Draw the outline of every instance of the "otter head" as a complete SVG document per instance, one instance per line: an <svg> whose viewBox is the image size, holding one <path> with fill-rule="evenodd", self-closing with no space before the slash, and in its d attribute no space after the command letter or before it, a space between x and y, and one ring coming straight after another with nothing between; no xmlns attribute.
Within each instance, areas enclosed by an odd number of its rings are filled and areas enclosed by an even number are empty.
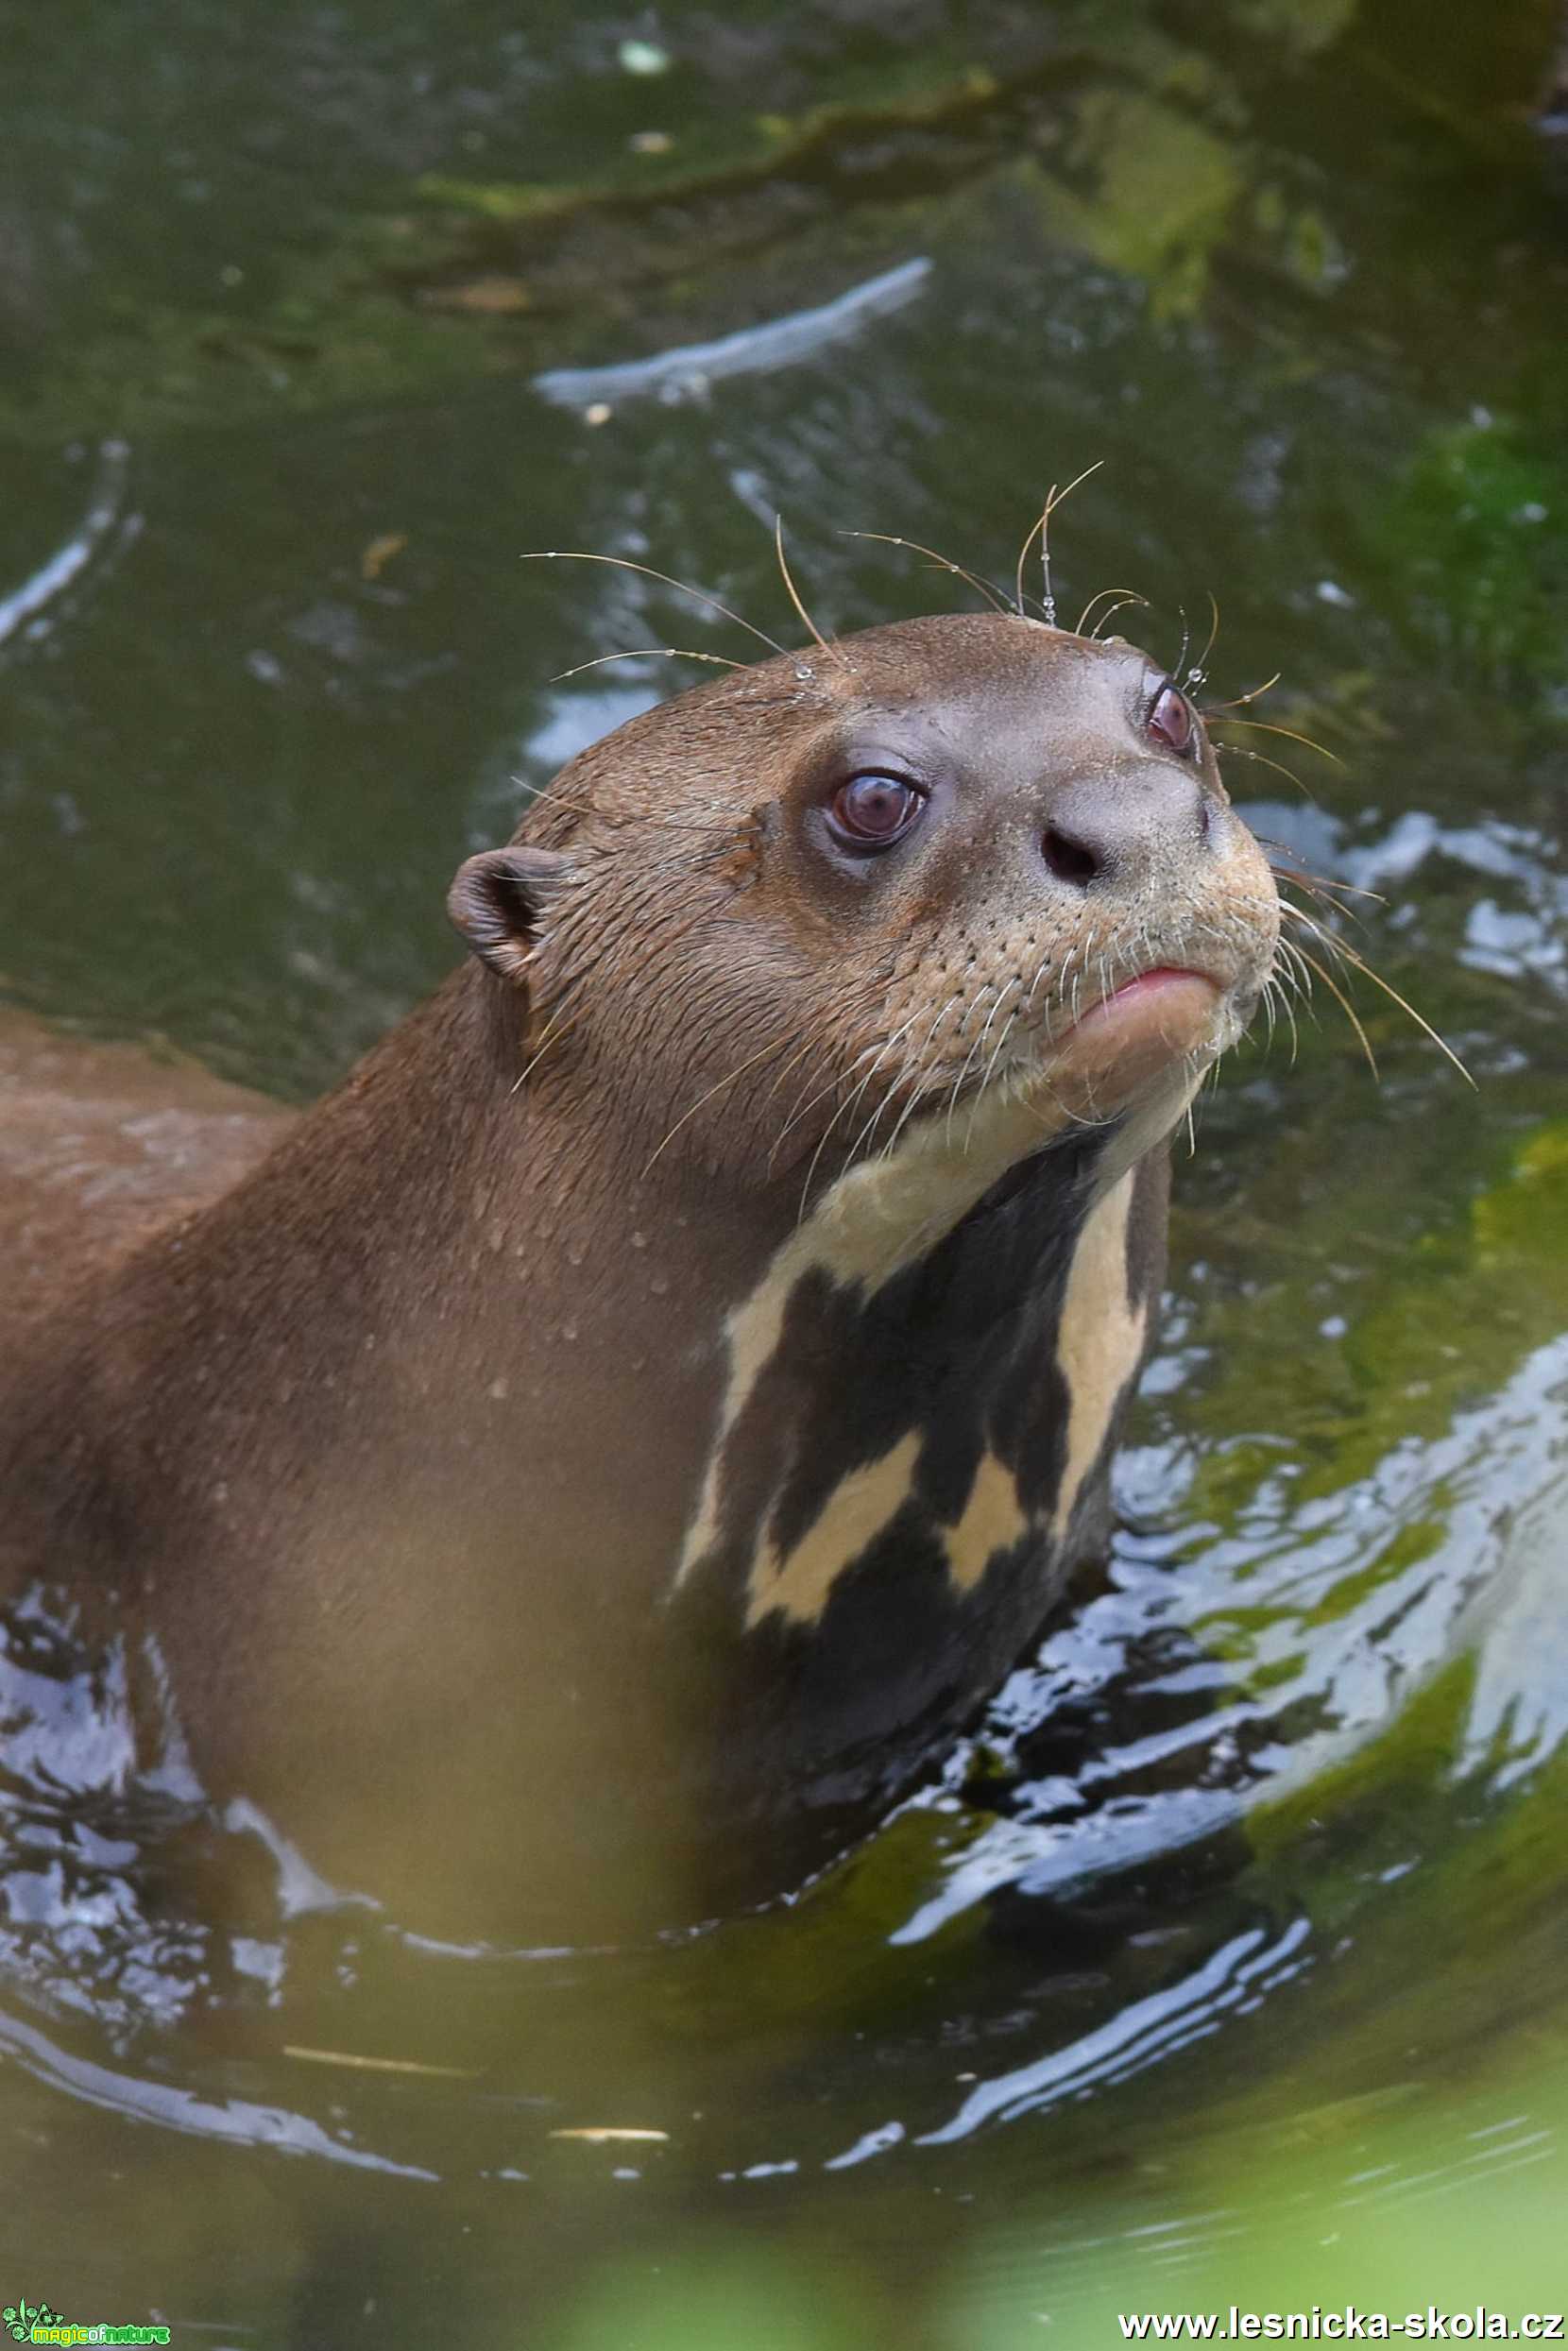
<svg viewBox="0 0 1568 2351"><path fill-rule="evenodd" d="M1210 1063L1240 1034L1259 999L1278 944L1277 896L1268 860L1231 808L1200 718L1160 664L1123 640L1087 639L1009 615L924 618L749 668L643 714L575 758L528 813L512 845L469 860L452 887L451 912L474 951L528 1002L523 1044L542 1092L561 1077L615 1089L618 1131L639 1150L758 1186L759 1168L816 1196L857 1170L878 1172L878 1215L889 1213L889 1169L904 1171L905 1210L928 1237L1014 1163L1072 1130L1104 1128L1122 1167L1174 1125Z"/></svg>

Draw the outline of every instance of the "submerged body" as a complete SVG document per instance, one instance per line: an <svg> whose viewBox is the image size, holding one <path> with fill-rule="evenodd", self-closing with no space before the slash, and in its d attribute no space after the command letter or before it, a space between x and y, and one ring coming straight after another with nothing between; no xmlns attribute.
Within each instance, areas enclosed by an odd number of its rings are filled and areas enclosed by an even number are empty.
<svg viewBox="0 0 1568 2351"><path fill-rule="evenodd" d="M35 1223L4 1238L28 1280L0 1293L0 1590L43 1593L78 1639L121 1647L147 1740L178 1738L212 1797L250 1798L322 1872L428 1923L554 1934L694 1917L731 1898L776 1891L911 1780L997 1684L1104 1530L1107 1459L1149 1334L1164 1254L1166 1141L1209 1064L1242 1030L1271 964L1278 918L1268 863L1228 808L1200 727L1146 656L1008 617L908 622L739 673L638 719L571 764L505 848L469 861L451 902L475 957L231 1189L44 1292Z"/></svg>

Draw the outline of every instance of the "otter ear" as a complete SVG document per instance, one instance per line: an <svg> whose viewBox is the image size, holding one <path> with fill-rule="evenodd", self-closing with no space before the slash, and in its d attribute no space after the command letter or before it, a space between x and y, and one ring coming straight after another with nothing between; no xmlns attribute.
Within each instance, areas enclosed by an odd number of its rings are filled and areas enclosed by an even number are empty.
<svg viewBox="0 0 1568 2351"><path fill-rule="evenodd" d="M513 844L472 856L459 869L447 897L448 915L471 950L503 978L520 984L530 953L537 942L546 909L576 862L569 855L526 844Z"/></svg>

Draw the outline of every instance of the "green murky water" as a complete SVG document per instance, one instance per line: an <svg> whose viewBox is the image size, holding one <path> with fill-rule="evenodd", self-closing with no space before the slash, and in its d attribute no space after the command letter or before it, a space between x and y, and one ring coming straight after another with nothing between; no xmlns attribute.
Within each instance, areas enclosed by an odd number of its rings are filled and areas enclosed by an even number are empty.
<svg viewBox="0 0 1568 2351"><path fill-rule="evenodd" d="M794 1905L653 1951L490 1954L419 1946L366 1914L314 1910L260 1846L251 1933L202 1930L203 1831L171 1821L162 1857L193 1923L151 1926L127 1890L127 1851L91 1833L17 1736L48 1662L8 1661L0 2113L6 2288L85 2322L166 2314L179 2342L325 2344L472 2339L572 2351L1111 2342L1118 2309L1559 2308L1568 2120L1568 1641L1560 1574L1568 1541L1568 493L1565 165L1546 117L1555 11L1534 0L1440 14L1404 0L682 6L623 16L550 4L128 0L49 10L0 0L0 987L88 1031L158 1036L278 1093L314 1092L446 967L445 878L573 748L693 672L645 659L551 681L602 652L671 643L744 655L738 631L629 573L519 560L548 547L625 554L702 584L771 632L793 627L770 539L780 508L817 618L844 628L962 599L958 582L846 529L900 534L1003 579L1043 488L1100 459L1055 532L1063 617L1119 583L1151 600L1136 632L1168 658L1218 598L1217 699L1285 673L1260 712L1337 754L1237 731L1231 789L1287 853L1368 891L1353 937L1466 1059L1474 1094L1385 997L1356 990L1380 1086L1334 1003L1229 1065L1181 1174L1169 1317L1119 1483L1123 1525L1107 1582L1012 1682L948 1777ZM665 2135L610 2142L553 2135L607 2124Z"/></svg>

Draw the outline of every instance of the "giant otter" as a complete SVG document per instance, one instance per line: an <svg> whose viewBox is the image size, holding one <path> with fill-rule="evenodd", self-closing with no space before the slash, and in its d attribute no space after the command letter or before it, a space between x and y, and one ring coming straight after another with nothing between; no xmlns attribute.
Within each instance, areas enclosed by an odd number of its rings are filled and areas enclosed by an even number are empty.
<svg viewBox="0 0 1568 2351"><path fill-rule="evenodd" d="M1229 806L1202 726L1176 684L1136 649L991 613L912 621L736 672L643 714L575 758L527 812L512 843L466 862L448 901L472 958L229 1189L105 1246L106 1208L48 1164L39 1088L10 1188L12 1283L0 1380L0 1590L27 1591L125 1675L141 1737L178 1743L213 1801L247 1798L326 1876L425 1922L554 1934L693 1918L726 1900L775 1891L912 1781L1034 1637L1070 1572L1104 1542L1108 1455L1148 1340L1163 1267L1167 1139L1211 1062L1240 1034L1271 971L1278 907L1269 862ZM87 1262L62 1231L61 1201L98 1244ZM39 1169L50 1176L53 1222L38 1223Z"/></svg>

